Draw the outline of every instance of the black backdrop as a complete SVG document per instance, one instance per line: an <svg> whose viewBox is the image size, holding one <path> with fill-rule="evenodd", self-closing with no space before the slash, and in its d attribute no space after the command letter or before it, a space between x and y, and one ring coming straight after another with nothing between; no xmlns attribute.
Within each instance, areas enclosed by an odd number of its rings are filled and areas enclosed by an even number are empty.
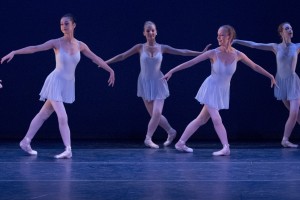
<svg viewBox="0 0 300 200"><path fill-rule="evenodd" d="M77 18L75 37L84 42L97 54L105 60L130 48L135 44L144 42L143 24L147 19L156 22L158 31L157 42L170 45L174 47L201 50L209 43L213 44L212 48L217 47L216 37L218 26L231 23L236 29L238 38L262 42L281 42L277 32L277 25L285 21L291 22L295 33L294 41L300 41L299 36L300 29L298 12L300 7L296 0L291 0L284 3L278 0L254 0L250 1L234 0L227 1L213 0L154 0L150 1L138 0L83 0L69 1L65 0L55 1L27 0L19 1L15 0L1 1L0 12L1 16L0 55L2 57L12 50L31 45L39 44L62 35L60 31L60 17L66 13L72 12ZM136 96L136 86L139 69L139 57L135 55L125 61L111 65L116 72L116 82L113 88L107 86L108 73L100 69L88 59L83 56L76 70L76 102L66 106L69 118L69 125L74 139L135 139L144 137L149 117L141 99ZM284 126L288 113L283 104L275 99L268 79L254 72L240 62L231 83L230 109L221 111L222 118L231 140L268 140L281 138ZM8 64L0 65L0 74L4 87L0 92L0 138L20 138L24 136L31 120L44 103L38 100L40 90L47 75L53 70L55 63L53 50L29 55L18 55ZM175 129L181 134L188 123L196 117L202 107L194 98L201 84L210 73L210 63L206 61L193 67L175 74L169 82L171 96L165 101L164 114ZM275 75L276 69L274 53L251 49L235 45L237 49L243 51L253 60ZM59 138L59 133L56 116L54 114L42 127L37 138ZM164 55L162 67L163 74L175 66L191 58L168 55ZM193 135L193 139L218 139L210 122ZM167 137L162 129L158 128L155 138ZM299 127L295 128L293 138L299 138Z"/></svg>

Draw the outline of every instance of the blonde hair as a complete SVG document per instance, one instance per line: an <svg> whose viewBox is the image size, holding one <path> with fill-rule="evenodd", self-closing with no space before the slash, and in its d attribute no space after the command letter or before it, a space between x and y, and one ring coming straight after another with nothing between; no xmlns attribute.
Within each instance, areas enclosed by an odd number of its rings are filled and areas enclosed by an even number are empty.
<svg viewBox="0 0 300 200"><path fill-rule="evenodd" d="M226 30L228 33L230 37L230 42L234 41L232 40L236 38L236 32L234 28L230 25L224 25L219 28L222 28L226 29Z"/></svg>

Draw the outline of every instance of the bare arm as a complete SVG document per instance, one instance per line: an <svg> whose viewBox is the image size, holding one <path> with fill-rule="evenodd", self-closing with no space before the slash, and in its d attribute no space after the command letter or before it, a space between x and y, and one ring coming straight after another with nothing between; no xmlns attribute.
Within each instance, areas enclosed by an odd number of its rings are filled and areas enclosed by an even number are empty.
<svg viewBox="0 0 300 200"><path fill-rule="evenodd" d="M110 64L116 62L122 61L131 56L137 53L139 53L139 52L141 48L142 44L138 44L134 46L125 52L122 53L106 61L107 64Z"/></svg>
<svg viewBox="0 0 300 200"><path fill-rule="evenodd" d="M254 48L267 51L271 51L275 52L276 46L278 44L274 43L266 43L268 44L262 43L258 43L250 41L242 40L235 39L234 41L233 39L233 44L238 44L252 48Z"/></svg>
<svg viewBox="0 0 300 200"><path fill-rule="evenodd" d="M100 67L109 72L110 74L109 81L108 79L109 86L113 86L115 81L115 77L113 69L106 64L100 57L93 53L85 43L81 42L80 43L80 49L83 54L84 55L89 58Z"/></svg>
<svg viewBox="0 0 300 200"><path fill-rule="evenodd" d="M172 69L162 77L167 80L169 80L171 78L172 74L176 72L190 67L198 63L207 59L212 58L213 51L212 53L212 51L208 51L186 62L179 65Z"/></svg>
<svg viewBox="0 0 300 200"><path fill-rule="evenodd" d="M260 66L255 63L247 57L244 53L240 52L239 54L240 54L241 61L245 64L251 68L255 71L269 78L270 78L271 82L271 86L272 88L275 84L277 87L276 81L273 75L268 72Z"/></svg>
<svg viewBox="0 0 300 200"><path fill-rule="evenodd" d="M16 50L13 51L8 54L1 59L1 64L7 60L8 63L14 56L14 55L23 54L30 54L35 53L40 51L44 51L55 48L55 44L56 40L54 39L55 40L50 40L42 44L34 46L30 46Z"/></svg>
<svg viewBox="0 0 300 200"><path fill-rule="evenodd" d="M202 52L189 50L187 49L177 49L167 45L162 45L162 52L165 53L177 55L186 56L197 56L207 51L211 45L212 44L208 44L204 49Z"/></svg>

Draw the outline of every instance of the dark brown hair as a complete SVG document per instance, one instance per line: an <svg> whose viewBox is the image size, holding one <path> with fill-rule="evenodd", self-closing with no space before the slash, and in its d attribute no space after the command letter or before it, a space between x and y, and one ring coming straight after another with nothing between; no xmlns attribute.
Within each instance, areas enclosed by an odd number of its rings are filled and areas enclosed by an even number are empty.
<svg viewBox="0 0 300 200"><path fill-rule="evenodd" d="M75 17L70 13L68 13L64 15L63 14L62 18L67 17L65 18L69 18L73 23L76 23Z"/></svg>

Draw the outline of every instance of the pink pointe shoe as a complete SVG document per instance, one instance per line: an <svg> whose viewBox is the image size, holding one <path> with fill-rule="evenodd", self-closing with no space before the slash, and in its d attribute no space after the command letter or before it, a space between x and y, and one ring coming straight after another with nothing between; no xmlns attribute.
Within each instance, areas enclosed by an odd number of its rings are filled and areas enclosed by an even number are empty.
<svg viewBox="0 0 300 200"><path fill-rule="evenodd" d="M223 148L219 151L213 152L213 155L216 156L229 156L230 155L230 151L229 144L223 145Z"/></svg>
<svg viewBox="0 0 300 200"><path fill-rule="evenodd" d="M147 137L146 138L144 141L144 144L148 147L156 149L160 148L159 147L159 146L153 142L151 138Z"/></svg>
<svg viewBox="0 0 300 200"><path fill-rule="evenodd" d="M299 146L296 144L294 144L290 142L287 140L282 140L281 145L286 148L296 148Z"/></svg>
<svg viewBox="0 0 300 200"><path fill-rule="evenodd" d="M180 140L175 144L175 148L179 151L183 152L192 153L193 151L193 149L186 146L184 142Z"/></svg>
<svg viewBox="0 0 300 200"><path fill-rule="evenodd" d="M166 141L165 141L163 145L165 146L169 146L173 141L175 139L176 135L177 134L175 130L173 128L173 131L169 133L168 132L168 137Z"/></svg>
<svg viewBox="0 0 300 200"><path fill-rule="evenodd" d="M55 158L60 159L68 159L72 157L72 154L71 147L66 147L65 151L60 154L54 156Z"/></svg>
<svg viewBox="0 0 300 200"><path fill-rule="evenodd" d="M31 140L26 137L19 143L19 145L23 151L24 151L30 155L37 155L37 151L33 150L30 145Z"/></svg>

